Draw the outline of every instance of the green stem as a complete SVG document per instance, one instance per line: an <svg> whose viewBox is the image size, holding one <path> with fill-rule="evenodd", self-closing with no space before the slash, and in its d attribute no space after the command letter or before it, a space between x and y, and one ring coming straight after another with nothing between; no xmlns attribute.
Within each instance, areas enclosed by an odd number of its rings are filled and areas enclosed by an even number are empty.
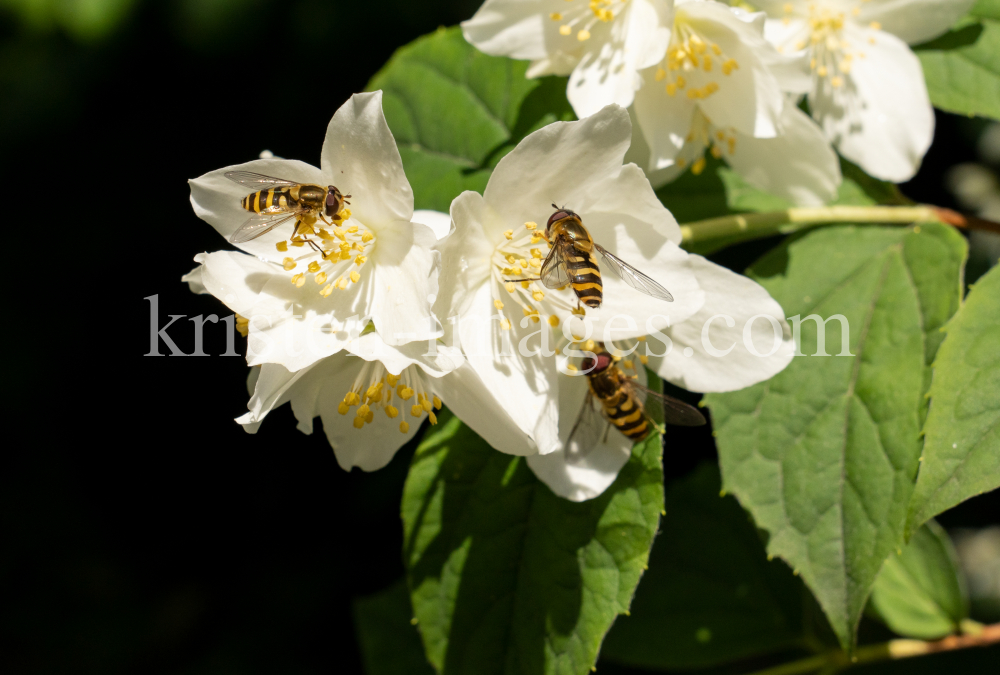
<svg viewBox="0 0 1000 675"><path fill-rule="evenodd" d="M1000 624L985 625L977 624L975 632L961 635L952 635L937 641L926 641L910 639L896 639L883 643L859 647L851 657L841 650L833 650L820 655L812 656L755 672L751 675L799 675L820 670L834 672L859 664L899 659L928 654L967 648L987 646L1000 643Z"/></svg>
<svg viewBox="0 0 1000 675"><path fill-rule="evenodd" d="M948 222L937 207L919 205L915 206L852 206L796 207L776 212L739 214L693 222L681 226L683 244L692 244L720 238L747 240L778 234L788 234L805 228L828 223L893 223L902 224L933 221Z"/></svg>

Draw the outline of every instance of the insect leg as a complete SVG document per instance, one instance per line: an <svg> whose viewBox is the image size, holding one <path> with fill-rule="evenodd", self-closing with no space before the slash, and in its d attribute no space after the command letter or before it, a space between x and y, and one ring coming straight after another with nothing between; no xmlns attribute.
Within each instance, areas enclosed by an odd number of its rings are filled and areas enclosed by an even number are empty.
<svg viewBox="0 0 1000 675"><path fill-rule="evenodd" d="M505 282L510 282L533 281L539 281L541 277L536 277L534 278L528 278L508 279L504 279Z"/></svg>

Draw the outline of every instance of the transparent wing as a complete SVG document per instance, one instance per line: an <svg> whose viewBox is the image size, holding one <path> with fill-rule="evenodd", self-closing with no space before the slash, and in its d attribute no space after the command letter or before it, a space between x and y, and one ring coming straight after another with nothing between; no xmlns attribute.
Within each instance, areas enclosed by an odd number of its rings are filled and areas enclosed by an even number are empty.
<svg viewBox="0 0 1000 675"><path fill-rule="evenodd" d="M664 409L664 419L666 423L678 426L701 426L707 423L705 418L697 408L675 398L660 393L646 387L633 380L629 380L625 385L644 403L649 399L660 402Z"/></svg>
<svg viewBox="0 0 1000 675"><path fill-rule="evenodd" d="M563 287L570 283L568 274L557 243L550 251L543 264L539 275L542 283L546 288L555 289Z"/></svg>
<svg viewBox="0 0 1000 675"><path fill-rule="evenodd" d="M298 215L296 212L289 213L286 209L280 212L255 214L246 221L230 236L229 241L235 244L247 242L261 236Z"/></svg>
<svg viewBox="0 0 1000 675"><path fill-rule="evenodd" d="M293 187L301 184L297 181L293 181L251 172L241 171L229 171L224 174L226 178L246 187L252 191L264 190L276 187Z"/></svg>
<svg viewBox="0 0 1000 675"><path fill-rule="evenodd" d="M586 457L601 441L607 435L611 423L598 410L593 394L588 391L581 410L565 444L566 456Z"/></svg>
<svg viewBox="0 0 1000 675"><path fill-rule="evenodd" d="M674 300L672 294L660 284L611 253L595 242L595 247L601 254L605 262L631 287L652 297L670 302Z"/></svg>

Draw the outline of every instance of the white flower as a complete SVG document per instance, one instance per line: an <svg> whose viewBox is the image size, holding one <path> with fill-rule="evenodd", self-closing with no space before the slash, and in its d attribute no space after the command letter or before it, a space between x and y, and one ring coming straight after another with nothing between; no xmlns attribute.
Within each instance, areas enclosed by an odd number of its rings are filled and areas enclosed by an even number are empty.
<svg viewBox="0 0 1000 675"><path fill-rule="evenodd" d="M658 62L665 52L670 33L671 0L487 0L473 18L462 24L464 35L469 42L485 53L532 61L527 76L536 77L552 74L570 75L567 96L577 115L581 118L595 113L609 103L629 106L640 83L636 72Z"/></svg>
<svg viewBox="0 0 1000 675"><path fill-rule="evenodd" d="M907 45L925 41L941 34L970 9L975 0L773 0L761 0L755 4L768 13L766 37L785 53L806 54L814 76L808 99L811 112L840 153L877 178L899 183L914 176L933 138L934 118L919 60Z"/></svg>
<svg viewBox="0 0 1000 675"><path fill-rule="evenodd" d="M276 363L294 372L339 351L371 321L387 345L401 345L438 336L442 333L431 312L431 299L437 292L438 255L432 250L437 240L430 228L413 221L413 198L395 142L382 113L380 92L355 95L336 112L326 132L319 168L294 160L261 159L215 171L191 181L191 199L196 213L228 239L252 215L242 208L240 200L252 191L224 177L227 171L247 171L323 187L333 185L350 198L350 207L329 221L313 219L292 241L293 220L238 246L257 258L231 252L214 253L204 258L206 289L251 322L249 364Z"/></svg>
<svg viewBox="0 0 1000 675"><path fill-rule="evenodd" d="M497 164L483 195L467 191L455 199L450 210L455 230L442 244L441 298L449 305L438 314L452 318L466 358L507 413L535 445L518 454L549 453L558 449L558 368L552 355L567 331L585 333L580 303L571 288L547 289L537 281L509 281L516 278L537 276L550 247L542 236L554 203L577 212L596 242L663 285L674 295L674 302L666 302L638 292L602 265L604 303L599 310L586 309L586 318L595 336L607 334L622 339L644 335L653 330L686 320L703 305L703 295L689 269L688 255L677 246L681 235L675 220L656 198L642 171L633 165L621 165L632 132L628 114L616 105L578 122L555 123L531 134Z"/></svg>
<svg viewBox="0 0 1000 675"><path fill-rule="evenodd" d="M808 82L799 63L778 53L763 39L764 14L749 14L713 1L678 2L675 12L672 39L665 59L659 66L643 71L644 86L636 95L634 111L641 134L628 158L644 164L655 186L668 182L689 168L697 175L706 167L705 151L725 160L752 185L802 205L820 205L833 199L841 179L838 159L820 130L782 92L806 91Z"/></svg>

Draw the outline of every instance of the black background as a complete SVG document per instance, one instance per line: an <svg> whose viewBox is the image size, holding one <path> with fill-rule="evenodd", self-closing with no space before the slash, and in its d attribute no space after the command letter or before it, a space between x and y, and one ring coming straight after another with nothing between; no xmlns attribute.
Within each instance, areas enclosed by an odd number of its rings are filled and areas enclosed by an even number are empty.
<svg viewBox="0 0 1000 675"><path fill-rule="evenodd" d="M226 309L209 296L194 296L180 280L197 252L223 249L226 243L190 210L186 178L256 157L263 149L316 164L327 123L335 109L364 85L396 48L420 35L472 16L478 0L347 2L328 1L208 0L197 2L141 2L116 29L102 39L80 40L56 25L38 28L0 11L0 150L7 252L4 383L5 443L0 476L0 673L313 673L362 671L351 616L352 599L383 589L401 576L399 498L412 447L404 448L387 469L371 474L341 471L322 433L301 436L287 407L271 414L257 436L246 435L232 420L246 410L245 364L240 357L148 357L150 306L145 297L158 294L160 326L169 314L226 316ZM954 206L941 181L945 168L973 158L972 144L979 122L939 114L939 133L918 177L902 189L918 201ZM709 429L671 431L666 458L668 481L715 457ZM982 525L999 520L996 495L976 499L942 518L946 525ZM740 270L774 241L715 256L719 262ZM169 332L184 353L193 351L193 323L180 318ZM207 353L225 352L225 325L206 325Z"/></svg>

